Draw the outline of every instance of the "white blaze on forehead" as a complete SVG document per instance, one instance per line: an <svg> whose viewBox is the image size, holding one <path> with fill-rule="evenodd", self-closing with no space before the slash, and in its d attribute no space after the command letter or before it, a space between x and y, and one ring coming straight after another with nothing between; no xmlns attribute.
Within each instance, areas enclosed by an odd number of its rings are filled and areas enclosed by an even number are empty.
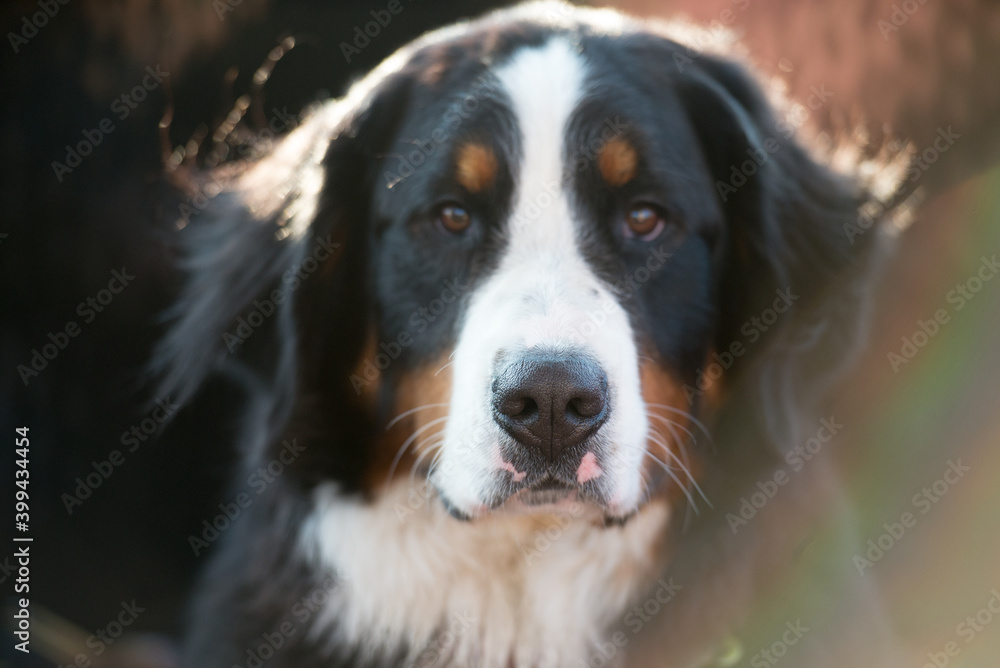
<svg viewBox="0 0 1000 668"><path fill-rule="evenodd" d="M583 59L565 39L553 39L541 48L522 50L497 72L497 78L510 98L520 129L522 153L512 218L509 222L510 234L507 258L516 260L519 252L533 246L570 250L575 246L575 231L561 183L564 167L563 156L567 125L584 92L585 65Z"/></svg>
<svg viewBox="0 0 1000 668"><path fill-rule="evenodd" d="M645 443L646 419L639 386L637 352L627 314L579 251L579 229L570 203L572 182L567 178L566 145L568 125L586 93L587 63L567 39L557 37L538 47L523 48L496 69L495 75L509 99L520 135L521 154L515 169L515 188L510 219L506 221L505 249L496 272L475 290L459 335L454 356L451 407L435 483L455 506L468 512L488 497L494 473L498 470L496 451L501 441L509 440L491 419L491 376L499 355L537 347L566 351L581 351L596 358L608 375L612 411L602 431L606 446L600 468L624 511L638 500L640 482L638 472Z"/></svg>

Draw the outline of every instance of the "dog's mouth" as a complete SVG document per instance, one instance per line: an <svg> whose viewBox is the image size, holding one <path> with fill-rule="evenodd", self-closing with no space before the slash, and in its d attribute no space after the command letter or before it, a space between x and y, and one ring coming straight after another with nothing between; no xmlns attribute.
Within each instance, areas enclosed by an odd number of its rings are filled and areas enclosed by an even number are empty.
<svg viewBox="0 0 1000 668"><path fill-rule="evenodd" d="M610 523L619 523L621 519L609 516L609 509L604 499L590 486L567 481L549 472L528 483L509 490L507 494L497 497L489 506L490 512L498 512L508 515L529 515L548 514L563 515L573 518L583 518Z"/></svg>
<svg viewBox="0 0 1000 668"><path fill-rule="evenodd" d="M495 514L512 515L552 515L565 516L570 519L583 519L607 526L623 526L639 509L634 509L624 516L615 513L604 498L594 490L585 485L564 481L551 474L546 474L533 482L519 486L493 498L489 503L484 503L471 515L458 508L439 490L439 497L448 513L454 518L464 521L470 521L478 517Z"/></svg>
<svg viewBox="0 0 1000 668"><path fill-rule="evenodd" d="M505 506L510 503L518 503L528 506L535 506L556 505L562 503L570 503L578 499L578 486L557 479L551 476L546 476L545 478L512 494L501 503Z"/></svg>

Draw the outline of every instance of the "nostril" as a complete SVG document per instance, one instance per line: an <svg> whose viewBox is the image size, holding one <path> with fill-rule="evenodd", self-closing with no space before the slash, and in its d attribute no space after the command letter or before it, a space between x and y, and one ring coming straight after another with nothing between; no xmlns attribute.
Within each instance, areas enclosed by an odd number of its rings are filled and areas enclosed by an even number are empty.
<svg viewBox="0 0 1000 668"><path fill-rule="evenodd" d="M589 397L581 397L572 399L567 406L567 411L575 417L585 419L596 417L600 415L604 409L604 403L603 398L595 396Z"/></svg>
<svg viewBox="0 0 1000 668"><path fill-rule="evenodd" d="M521 417L529 417L537 413L539 409L537 404L531 397L523 399L523 406L521 410L517 415Z"/></svg>
<svg viewBox="0 0 1000 668"><path fill-rule="evenodd" d="M538 405L531 397L514 395L513 394L506 397L499 403L498 408L499 412L507 417L523 419L529 418L538 412Z"/></svg>
<svg viewBox="0 0 1000 668"><path fill-rule="evenodd" d="M541 351L527 353L497 370L492 385L494 419L508 433L523 445L540 450L553 461L563 452L586 440L600 428L608 414L608 379L599 363L582 355L556 354Z"/></svg>

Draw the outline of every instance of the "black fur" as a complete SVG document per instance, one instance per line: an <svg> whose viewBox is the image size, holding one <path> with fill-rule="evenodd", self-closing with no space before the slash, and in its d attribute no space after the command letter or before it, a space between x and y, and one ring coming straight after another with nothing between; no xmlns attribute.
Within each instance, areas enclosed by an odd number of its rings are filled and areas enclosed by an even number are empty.
<svg viewBox="0 0 1000 668"><path fill-rule="evenodd" d="M374 404L356 378L367 338L393 342L448 276L468 294L490 270L504 245L503 227L521 149L515 125L488 70L520 46L540 44L552 33L569 32L588 58L594 91L575 119L565 149L570 159L610 118L623 117L626 136L641 148L639 176L618 193L601 190L593 165L572 175L578 213L591 225L587 256L611 285L645 261L649 248L617 237L606 221L636 194L665 203L678 223L669 267L635 289L615 290L646 346L692 388L692 412L701 402L697 386L707 352L742 340L741 326L772 303L775 291L788 288L800 297L788 318L772 328L727 373L729 395L713 427L717 449L701 482L713 499L736 500L800 436L799 421L849 355L859 335L865 280L874 255L873 242L851 245L842 230L866 199L861 187L818 164L775 119L770 105L747 70L720 56L697 53L670 40L655 27L630 26L623 35L608 36L575 16L547 22L528 12L470 23L460 34L419 43L397 54L401 68L372 74L335 106L306 122L312 145L327 145L322 159L306 158L287 171L276 167L262 197L274 212L261 219L237 188L221 194L179 236L187 282L155 361L163 382L159 393L191 401L211 373L227 373L245 385L248 395L238 482L275 457L286 440L306 448L224 536L194 603L186 659L192 668L246 665L248 648L284 622L296 604L336 574L317 573L293 546L311 488L332 480L347 494L367 494L363 478L373 456L370 446L383 429L397 376L433 359L453 345L460 309L430 321L382 377ZM667 570L689 583L708 583L728 572L737 590L759 574L755 552L768 549L750 538L732 539L720 512L689 525ZM457 139L470 137L491 143L499 160L498 185L489 195L471 199L476 235L443 243L425 221L433 206L448 197L449 165ZM357 666L359 648L326 646L303 628L268 661L267 666ZM475 87L477 108L433 148L411 175L400 178L398 157L413 149L412 139L429 137ZM232 343L231 335L259 301L284 288L289 298L242 342ZM764 151L768 159L731 194L718 188L750 154ZM706 602L669 611L684 629L714 614ZM289 290L293 276L315 249L326 244L337 249ZM395 665L402 654L375 658L376 664ZM307 185L318 178L323 184L314 202ZM719 619L738 624L737 605ZM288 218L305 203L310 219ZM699 598L698 584L689 584L686 596ZM702 598L718 602L718 594L707 590Z"/></svg>

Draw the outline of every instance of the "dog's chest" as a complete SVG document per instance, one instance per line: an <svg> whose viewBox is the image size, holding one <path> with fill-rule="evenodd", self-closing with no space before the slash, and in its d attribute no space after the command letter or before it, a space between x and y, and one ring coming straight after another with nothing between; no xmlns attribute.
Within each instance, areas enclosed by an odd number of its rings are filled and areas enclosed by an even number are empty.
<svg viewBox="0 0 1000 668"><path fill-rule="evenodd" d="M621 622L628 603L655 579L656 558L669 514L665 503L651 503L624 527L606 529L583 517L582 507L551 515L491 516L467 523L450 518L426 488L397 483L372 504L343 500L326 489L317 496L316 511L303 536L307 551L318 555L324 567L333 569L343 581L328 609L330 626L337 629L336 643L356 646L376 657L406 646L415 665L552 666L584 663L607 627Z"/></svg>

